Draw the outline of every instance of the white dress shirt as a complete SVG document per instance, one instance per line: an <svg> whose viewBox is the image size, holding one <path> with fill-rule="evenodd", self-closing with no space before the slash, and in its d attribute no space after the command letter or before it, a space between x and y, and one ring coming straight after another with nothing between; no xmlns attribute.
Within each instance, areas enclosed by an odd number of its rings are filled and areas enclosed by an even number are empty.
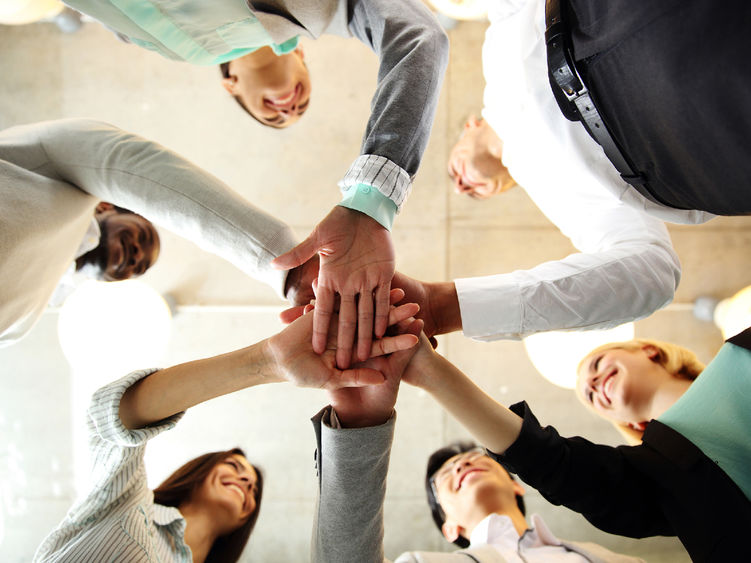
<svg viewBox="0 0 751 563"><path fill-rule="evenodd" d="M671 302L680 278L680 265L665 227L654 215L658 212L650 201L637 202L631 194L642 197L622 181L600 148L579 123L567 121L560 112L548 83L544 39L544 2L506 0L493 3L483 49L483 68L486 82L483 116L504 142L503 161L514 178L546 216L569 238L580 253L527 270L498 275L455 280L465 335L481 340L513 339L544 330L608 328L646 316ZM684 220L707 220L709 214L671 210L678 214L690 214Z"/></svg>
<svg viewBox="0 0 751 563"><path fill-rule="evenodd" d="M560 541L552 533L539 515L535 514L531 517L533 527L526 530L524 534L520 537L509 516L494 514L490 514L475 527L470 537L470 544L472 548L478 545L489 545L496 549L508 563L543 563L550 562L583 563L589 560L580 554L565 548Z"/></svg>

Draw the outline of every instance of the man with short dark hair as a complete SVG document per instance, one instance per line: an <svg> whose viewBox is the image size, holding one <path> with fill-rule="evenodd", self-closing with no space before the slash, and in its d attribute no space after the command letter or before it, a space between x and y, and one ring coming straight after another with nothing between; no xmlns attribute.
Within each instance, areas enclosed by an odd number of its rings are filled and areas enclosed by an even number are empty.
<svg viewBox="0 0 751 563"><path fill-rule="evenodd" d="M96 264L105 279L124 279L143 272L158 255L158 234L146 225L146 217L233 263L245 273L268 284L295 303L307 303L312 296L311 282L318 273L315 259L288 274L271 268L272 259L293 247L297 241L288 226L251 205L217 179L164 147L104 123L77 118L13 127L0 133L0 347L17 341L29 331L43 311L61 278L74 260ZM114 207L100 206L101 199L134 211L120 214ZM84 253L100 243L99 228L107 245L90 255ZM88 233L98 204L100 221L94 221L94 233ZM82 239L93 241L82 250Z"/></svg>
<svg viewBox="0 0 751 563"><path fill-rule="evenodd" d="M386 380L380 385L328 392L332 403L313 418L317 439L317 465L319 481L319 499L312 541L312 560L320 563L383 562L383 505L390 451L395 424L394 406L402 373L409 359L402 356L396 361L388 357L375 358L364 363L382 372ZM430 457L426 479L428 499L434 519L447 539L471 547L454 553L408 552L397 557L396 563L440 563L474 561L484 563L562 561L574 563L587 561L633 563L641 559L613 553L597 544L562 542L553 535L539 516L532 515L533 527L529 527L517 499L525 491L502 466L472 444L456 444L437 451Z"/></svg>

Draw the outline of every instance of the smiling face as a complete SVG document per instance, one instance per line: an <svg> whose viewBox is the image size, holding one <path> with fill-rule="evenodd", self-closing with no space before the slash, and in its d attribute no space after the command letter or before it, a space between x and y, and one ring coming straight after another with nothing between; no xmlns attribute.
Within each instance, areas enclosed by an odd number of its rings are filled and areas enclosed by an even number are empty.
<svg viewBox="0 0 751 563"><path fill-rule="evenodd" d="M191 498L191 502L199 502L205 505L210 505L213 513L227 522L227 533L243 525L256 508L256 503L258 476L255 470L245 457L239 454L231 454L215 465Z"/></svg>
<svg viewBox="0 0 751 563"><path fill-rule="evenodd" d="M577 394L582 401L599 415L615 422L630 424L635 427L641 427L653 417L652 409L655 396L660 388L674 378L671 374L658 360L659 351L655 346L645 345L634 349L618 348L602 349L586 357L581 363L578 371Z"/></svg>
<svg viewBox="0 0 751 563"><path fill-rule="evenodd" d="M110 213L100 220L100 224L104 224L102 231L107 240L102 240L100 244L106 244L106 262L102 277L107 281L118 281L138 277L151 267L158 257L160 249L160 240L157 231L149 221L138 215L131 213Z"/></svg>
<svg viewBox="0 0 751 563"><path fill-rule="evenodd" d="M458 194L465 194L478 199L486 199L496 194L506 191L516 184L502 161L503 143L486 121L470 116L466 123L461 137L450 153L448 167L448 172L453 181L455 190Z"/></svg>
<svg viewBox="0 0 751 563"><path fill-rule="evenodd" d="M459 534L467 537L476 524L492 513L518 513L522 519L515 497L524 493L523 489L519 483L513 479L501 465L489 457L480 449L475 449L450 457L435 473L432 479L435 496L445 515L445 522L441 528L448 541L454 541Z"/></svg>
<svg viewBox="0 0 751 563"><path fill-rule="evenodd" d="M263 124L277 128L285 128L297 122L307 109L310 101L311 91L311 83L309 74L303 60L303 52L299 48L289 54L277 56L269 47L265 47L230 62L228 68L229 76L223 79L223 85L228 92L239 99L244 108Z"/></svg>

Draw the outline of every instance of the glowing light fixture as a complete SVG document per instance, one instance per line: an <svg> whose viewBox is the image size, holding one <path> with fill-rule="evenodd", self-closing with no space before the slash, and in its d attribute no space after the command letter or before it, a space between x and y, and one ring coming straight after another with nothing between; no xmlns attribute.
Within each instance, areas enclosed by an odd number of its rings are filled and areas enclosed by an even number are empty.
<svg viewBox="0 0 751 563"><path fill-rule="evenodd" d="M151 287L140 281L131 280L120 282L87 281L68 297L61 310L58 325L58 333L62 349L74 372L93 369L124 374L131 370L154 366L162 360L169 339L171 319L170 309L164 299Z"/></svg>
<svg viewBox="0 0 751 563"><path fill-rule="evenodd" d="M63 3L58 0L2 0L0 3L0 24L11 25L21 25L31 23L42 20L54 18L64 9Z"/></svg>
<svg viewBox="0 0 751 563"><path fill-rule="evenodd" d="M724 340L737 334L751 325L751 286L748 286L729 298L721 300L714 309L713 320L722 332Z"/></svg>
<svg viewBox="0 0 751 563"><path fill-rule="evenodd" d="M456 20L478 20L487 17L489 0L429 0L429 4L437 11L442 14Z"/></svg>
<svg viewBox="0 0 751 563"><path fill-rule="evenodd" d="M561 387L573 389L576 383L576 368L583 357L596 347L611 342L631 341L634 337L634 323L627 323L614 328L605 330L573 331L553 331L537 333L529 336L524 339L525 348L532 363L539 372L548 380Z"/></svg>

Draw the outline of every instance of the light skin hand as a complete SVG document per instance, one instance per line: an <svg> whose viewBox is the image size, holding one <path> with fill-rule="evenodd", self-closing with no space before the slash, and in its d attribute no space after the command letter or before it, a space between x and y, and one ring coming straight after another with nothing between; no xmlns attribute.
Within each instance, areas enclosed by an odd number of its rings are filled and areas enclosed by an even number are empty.
<svg viewBox="0 0 751 563"><path fill-rule="evenodd" d="M329 390L344 387L380 384L384 382L384 376L377 369L367 365L357 365L345 370L338 369L335 360L335 344L336 322L331 327L327 349L320 355L314 352L310 339L314 319L312 313L299 317L283 331L267 340L269 353L278 369L279 377L298 386L319 388ZM388 336L371 342L370 356L379 356L388 354L413 347L417 341L415 334L400 334L396 336ZM398 323L415 314L419 307L415 304L409 303L392 309L388 321L392 324ZM304 309L297 307L298 312ZM399 297L404 294L398 292Z"/></svg>
<svg viewBox="0 0 751 563"><path fill-rule="evenodd" d="M289 269L301 265L317 252L320 256L320 265L312 341L314 350L319 354L325 351L337 294L340 298L339 321L337 340L336 365L343 369L350 365L355 338L357 332L357 358L363 360L368 357L373 337L380 338L385 334L389 312L389 292L395 266L393 245L389 231L367 215L337 205L315 228L308 238L287 253L276 258L271 264L281 269Z"/></svg>
<svg viewBox="0 0 751 563"><path fill-rule="evenodd" d="M120 402L119 415L126 428L139 428L160 420L210 399L236 391L263 384L288 381L300 386L330 389L354 385L378 384L384 381L383 375L373 367L365 366L343 371L336 368L333 349L320 356L312 350L311 337L313 320L312 315L305 315L271 338L245 348L210 358L189 362L158 371L142 379L126 390ZM370 352L374 356L388 354L413 347L417 341L415 334L401 334L373 341ZM411 303L391 309L390 321L393 325L417 313L419 306ZM403 298L403 292L394 290L396 300ZM332 327L332 348L335 328L335 323Z"/></svg>
<svg viewBox="0 0 751 563"><path fill-rule="evenodd" d="M336 413L341 425L346 428L375 426L385 423L392 415L397 396L402 373L412 357L417 347L412 348L384 356L372 358L358 365L370 367L379 371L384 375L385 381L380 385L336 389L328 392L330 403ZM399 323L399 333L418 336L423 325L422 321L411 318Z"/></svg>

